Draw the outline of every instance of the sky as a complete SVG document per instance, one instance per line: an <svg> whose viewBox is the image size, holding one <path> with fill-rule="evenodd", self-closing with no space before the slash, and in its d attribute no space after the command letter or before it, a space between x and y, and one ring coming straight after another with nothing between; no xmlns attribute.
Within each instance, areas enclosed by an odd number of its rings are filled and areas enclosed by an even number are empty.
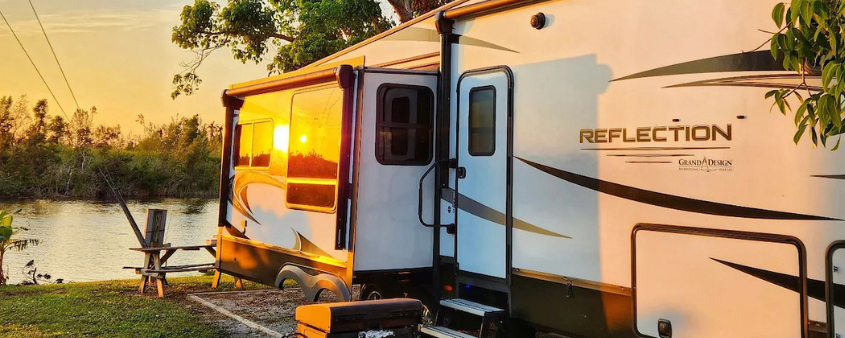
<svg viewBox="0 0 845 338"><path fill-rule="evenodd" d="M242 63L233 59L228 50L219 50L206 60L198 72L203 81L199 91L190 96L181 96L174 101L170 97L173 87L171 83L173 75L182 71L181 62L192 60L193 53L179 48L170 42L172 27L178 25L181 8L194 0L32 0L81 108L86 109L96 105L98 112L94 123L121 126L125 132L139 134L143 128L136 122L138 114L143 114L148 122L167 123L173 118L198 114L206 122L221 122L224 114L220 98L223 89L232 84L267 76L266 64ZM68 115L77 108L32 11L28 0L0 0L0 10L8 20ZM44 98L49 99L51 116L62 114L33 67L5 24L0 18L0 96L18 97L25 94L31 102ZM384 4L385 13L389 13L389 8Z"/></svg>

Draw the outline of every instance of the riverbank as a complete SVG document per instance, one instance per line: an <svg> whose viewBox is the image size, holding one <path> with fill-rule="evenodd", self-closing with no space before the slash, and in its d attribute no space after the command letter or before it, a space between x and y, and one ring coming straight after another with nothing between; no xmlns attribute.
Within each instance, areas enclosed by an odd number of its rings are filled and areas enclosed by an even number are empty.
<svg viewBox="0 0 845 338"><path fill-rule="evenodd" d="M205 320L205 310L198 309L186 299L187 294L205 292L234 290L233 278L225 276L219 289L211 289L211 276L170 278L166 298L159 299L150 291L143 295L138 292L139 280L125 280L54 285L24 286L0 286L0 338L23 337L185 337L219 337L225 335L221 326ZM255 283L244 281L244 289L262 289L267 287Z"/></svg>
<svg viewBox="0 0 845 338"><path fill-rule="evenodd" d="M84 282L129 279L135 278L134 271L121 268L125 266L137 266L143 260L143 254L127 249L140 246L119 205L113 202L76 200L72 201L29 200L25 201L0 201L0 209L22 211L15 215L14 225L30 229L19 233L16 237L38 239L40 244L19 252L7 252L4 259L5 267L9 274L11 284L21 283L26 277L22 270L29 261L34 260L39 273L50 274L53 279L62 279L67 282ZM203 244L217 234L218 204L215 199L164 199L151 201L127 200L128 207L142 228L147 208L168 210L165 242L175 246ZM214 261L214 257L204 250L179 252L169 259L171 265L183 265L209 263Z"/></svg>

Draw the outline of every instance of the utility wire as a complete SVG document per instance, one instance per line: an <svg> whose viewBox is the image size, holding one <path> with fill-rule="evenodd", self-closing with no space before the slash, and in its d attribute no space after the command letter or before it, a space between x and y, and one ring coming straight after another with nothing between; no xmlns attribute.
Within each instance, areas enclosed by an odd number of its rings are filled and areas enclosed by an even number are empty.
<svg viewBox="0 0 845 338"><path fill-rule="evenodd" d="M14 31L12 27L6 18L0 10L0 17L2 17L14 37L33 66L44 84L47 88L56 103L66 118L69 118L48 84L41 73L31 57L18 37Z"/></svg>
<svg viewBox="0 0 845 338"><path fill-rule="evenodd" d="M33 5L32 0L29 0L29 3L32 9L38 23L40 27L49 47L60 70L66 84L68 88L75 103L77 110L81 109L80 108L77 100L63 69L62 65L61 65L53 47L41 22L36 10Z"/></svg>

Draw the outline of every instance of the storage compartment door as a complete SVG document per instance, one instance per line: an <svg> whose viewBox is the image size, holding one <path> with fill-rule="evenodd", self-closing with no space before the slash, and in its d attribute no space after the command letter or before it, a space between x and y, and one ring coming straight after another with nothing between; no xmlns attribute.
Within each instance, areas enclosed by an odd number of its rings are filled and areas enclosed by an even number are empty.
<svg viewBox="0 0 845 338"><path fill-rule="evenodd" d="M845 299L845 241L839 241L832 245L828 254L828 290L829 294L827 308L828 306L828 315L833 317L828 319L828 326L833 332L833 337L840 337L845 336L845 308L845 303L841 301L837 302L837 299Z"/></svg>
<svg viewBox="0 0 845 338"><path fill-rule="evenodd" d="M730 337L743 337L788 338L805 337L806 279L803 249L800 243L785 237L770 235L663 226L638 226L633 233L633 254L635 329L639 334L649 337L664 337L671 330L671 337L695 338ZM663 329L658 328L662 321Z"/></svg>

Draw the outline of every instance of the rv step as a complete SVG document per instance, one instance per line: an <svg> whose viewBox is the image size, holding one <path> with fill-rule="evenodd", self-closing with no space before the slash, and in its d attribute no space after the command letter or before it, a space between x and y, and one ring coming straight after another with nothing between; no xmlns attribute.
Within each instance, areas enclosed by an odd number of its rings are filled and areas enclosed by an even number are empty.
<svg viewBox="0 0 845 338"><path fill-rule="evenodd" d="M424 334L434 337L439 338L478 338L473 336L450 329L445 327L439 326L434 326L424 325L420 327L419 331Z"/></svg>
<svg viewBox="0 0 845 338"><path fill-rule="evenodd" d="M441 300L439 305L446 307L459 311L479 316L484 317L488 314L499 314L504 313L504 310L498 308L477 303L468 300L462 299L449 299L447 300Z"/></svg>

